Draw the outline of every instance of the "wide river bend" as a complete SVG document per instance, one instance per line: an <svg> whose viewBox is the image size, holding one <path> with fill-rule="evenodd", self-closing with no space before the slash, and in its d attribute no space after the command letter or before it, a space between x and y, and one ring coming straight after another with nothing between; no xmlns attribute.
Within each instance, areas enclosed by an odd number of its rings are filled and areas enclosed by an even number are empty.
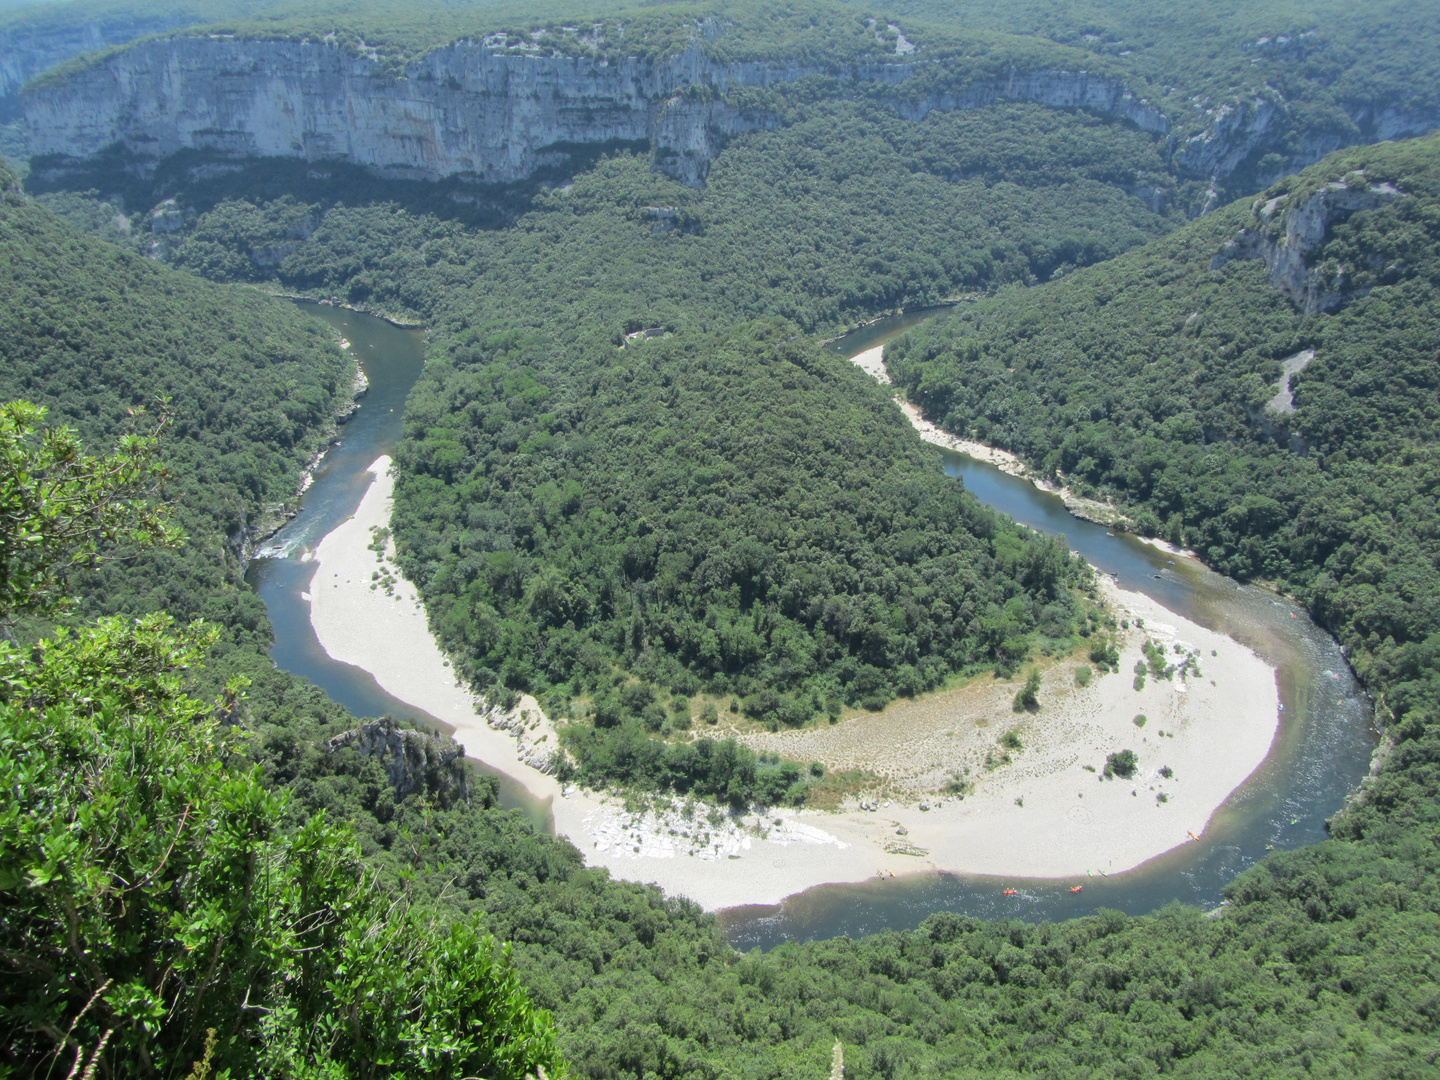
<svg viewBox="0 0 1440 1080"><path fill-rule="evenodd" d="M914 927L933 912L956 911L977 916L1053 920L1091 913L1102 906L1140 915L1175 901L1210 907L1219 902L1223 886L1270 851L1324 840L1326 818L1334 814L1366 773L1375 742L1368 704L1335 643L1293 603L1256 586L1242 586L1191 561L1069 515L1059 498L973 458L946 452L943 467L985 502L1023 524L1065 538L1099 570L1197 623L1232 636L1275 665L1284 712L1276 743L1265 763L1213 818L1201 841L1176 849L1130 872L1092 881L1078 898L1057 882L1026 882L1022 904L1001 896L995 879L951 874L919 874L893 880L816 887L773 907L729 909L720 916L733 943L741 948ZM299 557L354 512L367 486L369 463L392 450L399 437L404 403L423 366L423 333L347 309L308 303L303 308L335 327L348 340L371 384L368 395L315 475L298 516L264 545L246 575L266 604L275 632L274 659L278 666L310 679L357 716L391 715L437 727L436 719L385 693L365 670L331 660L319 646L310 623L307 593L314 566ZM931 312L882 320L830 344L846 357L886 342ZM500 779L502 803L523 810L540 828L551 828L549 811L512 778L490 769Z"/></svg>

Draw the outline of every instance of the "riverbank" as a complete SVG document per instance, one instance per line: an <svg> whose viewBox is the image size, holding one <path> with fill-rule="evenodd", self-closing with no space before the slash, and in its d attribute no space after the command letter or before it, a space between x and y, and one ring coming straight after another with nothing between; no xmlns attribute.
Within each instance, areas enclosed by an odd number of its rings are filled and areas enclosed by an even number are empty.
<svg viewBox="0 0 1440 1080"><path fill-rule="evenodd" d="M427 327L424 321L405 315L401 315L371 306L356 306L333 296L314 295L284 291L262 283L245 286L272 297L294 301L303 301L355 312L377 318L397 328L423 330Z"/></svg>
<svg viewBox="0 0 1440 1080"><path fill-rule="evenodd" d="M317 564L308 595L311 621L320 644L332 658L369 670L384 690L436 717L475 758L513 776L551 807L556 831L617 878L653 883L711 909L771 903L817 885L926 871L1061 878L1127 870L1187 841L1266 757L1277 726L1278 702L1273 670L1241 644L1171 615L1148 597L1105 586L1113 610L1132 623L1122 642L1121 673L1096 677L1085 689L1075 685L1074 662L1052 664L1044 675L1038 714L1013 714L1015 684L986 678L962 688L805 731L745 736L752 745L840 768L862 763L885 776L883 792L836 813L782 811L736 816L683 800L661 801L645 811L629 812L619 800L563 786L543 770L556 737L532 699L523 700L513 714L482 716L434 641L414 587L391 572L375 530L389 526L392 487L388 458L381 457L356 514L328 534L309 557ZM1202 674L1151 680L1135 692L1130 672L1148 638L1176 662L1194 654ZM1132 779L1101 780L1107 755L1129 748L1139 759ZM955 773L970 787L963 800L934 794ZM998 739L1013 729L1021 749L1003 747Z"/></svg>
<svg viewBox="0 0 1440 1080"><path fill-rule="evenodd" d="M389 457L381 457L370 466L373 477L355 513L333 530L303 559L316 563L307 594L311 623L321 647L332 658L370 672L384 691L436 718L469 755L515 778L540 801L548 800L556 834L569 838L585 855L588 865L605 867L617 878L658 884L669 893L687 896L711 910L748 903L774 904L795 892L826 882L863 880L876 870L815 815L784 811L736 816L679 800L634 813L619 799L563 785L545 771L555 732L533 698L524 697L511 714L482 710L473 694L460 685L429 630L423 606L412 584L392 572L376 530L389 528L393 487Z"/></svg>
<svg viewBox="0 0 1440 1080"><path fill-rule="evenodd" d="M1037 488L1060 498L1071 514L1088 521L1134 533L1139 539L1169 553L1199 559L1194 552L1176 547L1161 539L1143 537L1136 531L1137 523L1113 504L1079 495L1067 486L1055 483L1037 474L1016 454L975 441L963 439L942 429L924 417L918 406L901 397L895 401L923 439L931 444L966 455L994 466L1006 474L1027 480ZM849 360L883 384L893 385L883 362L884 344L850 356Z"/></svg>

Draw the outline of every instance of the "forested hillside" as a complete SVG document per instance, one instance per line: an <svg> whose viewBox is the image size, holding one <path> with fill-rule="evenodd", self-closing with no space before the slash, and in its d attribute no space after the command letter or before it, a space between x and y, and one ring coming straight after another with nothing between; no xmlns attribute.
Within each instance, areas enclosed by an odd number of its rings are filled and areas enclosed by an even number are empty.
<svg viewBox="0 0 1440 1080"><path fill-rule="evenodd" d="M1005 291L909 335L891 346L887 362L907 393L947 429L1011 450L1080 491L1134 506L1140 528L1196 550L1214 567L1237 577L1271 579L1297 594L1351 647L1357 671L1385 686L1436 628L1436 507L1431 489L1437 451L1437 347L1433 332L1440 299L1440 140L1432 139L1347 152L1147 247L1040 289Z"/></svg>
<svg viewBox="0 0 1440 1080"><path fill-rule="evenodd" d="M8 1075L43 1076L68 1065L70 1075L371 1075L380 1061L390 1076L481 1074L515 1080L539 1073L566 1074L548 1016L532 1009L502 948L469 920L377 890L348 825L330 825L322 815L287 823L285 798L265 786L261 769L247 767L247 733L234 724L239 679L215 702L195 697L187 683L217 634L199 622L177 632L168 614L108 619L63 630L31 647L0 642L0 772L7 798L0 816L0 963L7 974L0 995L0 1068ZM57 612L65 602L62 569L72 562L123 556L125 545L175 544L166 508L151 501L162 474L154 438L129 436L106 458L87 458L72 431L40 428L43 411L23 401L0 405L0 548L5 576L0 618Z"/></svg>
<svg viewBox="0 0 1440 1080"><path fill-rule="evenodd" d="M480 266L505 290L505 312L563 311L556 333L598 323L616 334L653 326L711 328L739 319L778 315L812 331L840 328L887 308L930 304L964 291L1012 281L1031 282L1118 254L1172 229L1184 216L1154 193L1166 183L1161 138L1088 114L1020 104L932 114L918 125L873 102L809 101L802 89L780 88L770 95L788 120L784 129L738 137L714 163L702 193L650 172L646 155L616 152L556 190L547 182L479 194L455 183L387 184L340 165L323 178L301 163L269 162L209 180L191 180L198 158L183 154L149 181L103 170L76 183L101 185L112 201L102 209L82 192L40 190L42 203L76 223L218 280L261 281L431 320L460 298L481 305L493 303L473 279ZM116 219L124 207L150 207L165 192L176 193L153 230L145 214Z"/></svg>
<svg viewBox="0 0 1440 1080"><path fill-rule="evenodd" d="M612 728L624 719L658 728L666 714L654 706L655 685L678 694L735 695L759 721L797 725L846 703L879 709L898 693L914 696L984 664L1010 671L1029 654L1033 637L1070 640L1077 608L1071 588L1084 583L1063 546L1021 534L944 477L900 413L852 367L771 324L723 334L633 345L621 352L605 338L562 351L543 337L455 332L451 358L430 365L408 408L394 526L405 570L423 583L433 623L475 685L534 691L559 715L572 695L590 697L596 728ZM596 780L640 781L591 763L605 749L577 737L572 745Z"/></svg>
<svg viewBox="0 0 1440 1080"><path fill-rule="evenodd" d="M733 140L699 192L652 174L645 155L617 150L559 186L476 192L270 163L198 181L183 161L152 179L105 177L109 210L74 192L47 200L197 274L295 289L423 318L432 326L429 369L411 405L396 524L404 561L471 676L548 691L547 704L589 708L571 743L587 780L733 796L665 740L666 696L723 688L775 723L923 689L958 668L1007 663L1078 633L1086 577L1055 544L1023 536L947 483L877 389L810 338L893 307L1002 288L892 349L892 368L937 417L1125 502L1144 523L1236 573L1272 576L1308 598L1352 646L1396 744L1385 770L1327 844L1275 856L1235 881L1218 916L1173 907L1146 919L1110 914L1046 927L936 915L917 931L737 955L695 905L584 868L582 854L498 807L489 783L396 790L379 764L327 742L356 722L316 690L268 667L264 610L238 579L230 532L285 496L348 381L344 356L286 305L200 282L70 232L13 192L3 206L4 396L31 395L103 449L157 392L174 397L162 449L191 542L88 580L79 614L169 609L218 621L225 638L207 667L153 624L80 632L69 647L4 654L0 883L6 908L35 914L0 956L7 1067L70 1027L87 1056L122 1006L128 1023L105 1060L114 1075L142 1074L159 1055L183 1076L217 1027L215 1066L279 1075L365 1075L382 1053L415 1076L449 1074L415 1049L455 1052L449 1029L414 1017L468 1015L478 986L525 1019L520 990L476 937L507 940L530 1001L555 1013L558 1049L585 1078L823 1077L841 1040L847 1077L1430 1077L1440 1070L1435 769L1432 502L1436 151L1433 141L1354 152L1175 232L1204 185L1183 187L1154 136L1084 113L1010 104L909 122L872 101L832 101L804 86L766 99L785 124ZM1326 11L1319 44L1276 52L1201 49L1219 14L1107 6L943 12L1005 33L1030 27L1192 95L1252 90L1256 72L1295 71L1316 109L1333 86L1357 100L1391 75L1424 103L1428 13L1385 8L1369 23ZM120 916L102 882L112 873L162 876L167 890L115 952L125 992L76 1017L101 981L89 970L43 999L18 956L64 957L64 889L86 898L84 930L110 947ZM1343 214L1296 271L1301 311L1271 284L1263 259L1296 211L1326 193L1375 205ZM152 827L131 850L68 845L65 821L152 822L149 798L182 835L174 866ZM166 1015L149 956L214 989L182 1003L189 1021L146 1043L143 1018ZM1238 15L1230 41L1306 28L1311 11L1265 4ZM1295 413L1267 413L1283 361L1312 348L1316 357L1293 378ZM529 1055L467 1075L560 1066L541 1019ZM314 961L296 952L307 913L336 928ZM1295 107L1284 132L1331 132L1338 114ZM254 681L218 703L191 699L237 671ZM82 678L102 691L98 711L58 699ZM376 1044L325 1024L352 1005ZM170 194L178 201L154 233L143 231L148 209ZM226 1034L261 999L275 1016ZM224 907L257 881L266 906ZM213 949L225 962L214 983L194 959ZM325 885L324 908L307 908L306 880ZM96 801L81 777L117 777Z"/></svg>
<svg viewBox="0 0 1440 1080"><path fill-rule="evenodd" d="M264 523L280 524L282 504L294 496L301 470L320 448L337 410L349 401L354 365L324 328L289 305L251 292L213 286L72 231L24 197L5 173L0 218L0 399L29 398L48 407L51 423L73 425L92 446L112 443L142 409L154 420L167 417L162 455L173 476L167 492L192 543L177 551L156 551L107 568L80 583L86 612L168 611L180 618L204 617L264 643L263 612L241 585L242 562Z"/></svg>

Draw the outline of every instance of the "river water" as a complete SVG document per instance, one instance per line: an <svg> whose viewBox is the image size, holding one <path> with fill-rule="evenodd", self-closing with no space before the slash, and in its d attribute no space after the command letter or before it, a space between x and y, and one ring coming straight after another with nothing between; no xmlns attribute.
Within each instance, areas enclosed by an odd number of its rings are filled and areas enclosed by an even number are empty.
<svg viewBox="0 0 1440 1080"><path fill-rule="evenodd" d="M352 419L340 429L340 442L322 460L297 516L261 547L245 575L265 603L275 634L271 654L277 666L308 679L357 717L391 716L448 734L450 726L385 692L367 671L333 660L321 649L311 624L307 592L316 567L301 557L355 511L369 485L368 467L378 456L392 452L401 435L404 404L424 365L424 331L400 327L376 317L330 305L301 301L300 307L331 325L347 340L369 381L369 389ZM522 810L536 825L548 831L554 827L547 803L535 799L524 786L510 776L482 765L482 769L497 779L501 804Z"/></svg>
<svg viewBox="0 0 1440 1080"><path fill-rule="evenodd" d="M1176 901L1213 907L1227 882L1271 851L1314 843L1325 837L1325 819L1336 812L1366 772L1375 741L1368 705L1335 643L1290 602L1255 586L1244 586L1124 534L1072 517L1057 497L961 454L943 453L944 470L986 502L1024 525L1066 537L1071 547L1125 588L1140 591L1195 622L1235 637L1275 665L1284 712L1275 747L1266 762L1215 816L1201 841L1172 851L1127 874L1094 879L1078 897L1059 883L1004 881L1020 889L1021 897L1002 897L996 879L940 874L815 888L790 898L777 908L731 909L720 917L737 948L910 928L937 911L957 911L977 916L1053 920L1088 914L1103 906L1139 915ZM391 715L443 730L438 720L386 694L366 671L330 660L316 642L304 598L314 566L300 557L356 509L368 483L365 470L376 457L392 450L399 438L404 402L423 365L423 333L341 308L306 303L307 309L346 336L370 381L370 392L319 470L297 517L264 546L247 574L266 604L276 635L272 654L278 666L309 678L357 716ZM846 357L884 343L934 312L884 319L830 344ZM548 811L511 778L499 773L502 803L522 809L538 826L551 828Z"/></svg>

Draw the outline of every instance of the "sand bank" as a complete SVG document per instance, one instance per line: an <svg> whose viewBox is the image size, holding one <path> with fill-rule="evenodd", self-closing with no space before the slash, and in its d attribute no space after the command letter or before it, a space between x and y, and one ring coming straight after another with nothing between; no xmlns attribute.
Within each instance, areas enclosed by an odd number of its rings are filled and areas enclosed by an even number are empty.
<svg viewBox="0 0 1440 1080"><path fill-rule="evenodd" d="M1065 487L1033 474L1028 466L1015 454L974 441L962 439L941 429L924 417L917 406L907 401L897 400L898 405L924 440L940 447L961 453L995 466L1007 474L1028 479L1037 487L1060 497L1072 514L1105 525L1132 524L1122 512L1110 504L1081 496ZM884 346L880 345L850 357L851 362L883 384L893 384L883 363Z"/></svg>
<svg viewBox="0 0 1440 1080"><path fill-rule="evenodd" d="M1176 616L1142 594L1121 590L1100 579L1114 614L1133 624L1123 634L1119 673L1095 674L1086 688L1076 685L1077 660L1054 662L1044 672L1038 713L1015 713L1011 704L1018 684L985 677L964 687L894 704L881 715L858 715L824 728L746 737L747 744L801 760L823 760L832 768L866 767L881 776L886 796L875 810L838 815L859 823L873 842L909 850L908 859L885 861L886 870L902 865L999 876L1064 877L1121 872L1203 834L1213 813L1264 762L1278 729L1279 703L1273 669L1245 646ZM1133 671L1147 639L1176 665L1193 656L1201 674L1147 679L1142 690L1135 690ZM1107 755L1129 749L1139 759L1132 778L1103 779ZM933 795L953 779L969 786L963 801ZM1021 747L1012 750L999 741L1011 732Z"/></svg>
<svg viewBox="0 0 1440 1080"><path fill-rule="evenodd" d="M839 813L776 811L738 816L685 800L668 801L643 812L628 812L619 800L563 786L543 771L556 735L531 698L511 714L481 713L473 696L459 685L430 633L414 587L394 574L374 544L376 529L389 525L392 485L387 457L371 466L376 477L355 515L326 537L311 556L318 565L310 587L311 617L319 642L332 658L369 670L385 690L449 725L469 755L513 776L538 797L550 800L557 832L618 878L654 883L712 909L747 904L767 904L816 885L928 870L1034 877L1064 877L1129 869L1202 833L1212 813L1264 760L1277 729L1278 701L1273 670L1240 644L1175 616L1144 596L1105 586L1117 615L1146 622L1124 634L1120 673L1097 677L1084 689L1075 686L1075 662L1054 663L1046 672L1036 715L1011 710L1015 684L986 678L961 688L803 732L744 735L751 745L839 768L862 766L884 776L883 791ZM1151 680L1137 693L1130 672L1147 637L1177 659L1196 653L1202 675ZM1107 753L1132 748L1140 761L1132 780L1099 780ZM957 775L971 784L964 800L935 793ZM1023 748L1006 752L996 740L1013 729ZM1139 712L1148 717L1144 729L1132 723Z"/></svg>
<svg viewBox="0 0 1440 1080"><path fill-rule="evenodd" d="M712 822L710 807L679 802L641 814L628 813L620 800L563 786L541 769L556 743L553 729L532 698L523 698L512 715L487 710L458 682L431 633L414 586L397 575L375 546L376 530L389 527L393 484L388 457L380 457L370 468L375 477L354 516L329 533L308 557L317 564L309 589L312 623L321 647L334 659L368 670L386 692L430 714L451 730L468 755L514 777L541 800L549 799L557 833L571 839L593 865L606 866L618 878L657 883L670 892L687 895L711 910L744 903L774 903L796 891L833 880L860 880L875 872L827 828L820 816L783 811L735 817L722 813Z"/></svg>

